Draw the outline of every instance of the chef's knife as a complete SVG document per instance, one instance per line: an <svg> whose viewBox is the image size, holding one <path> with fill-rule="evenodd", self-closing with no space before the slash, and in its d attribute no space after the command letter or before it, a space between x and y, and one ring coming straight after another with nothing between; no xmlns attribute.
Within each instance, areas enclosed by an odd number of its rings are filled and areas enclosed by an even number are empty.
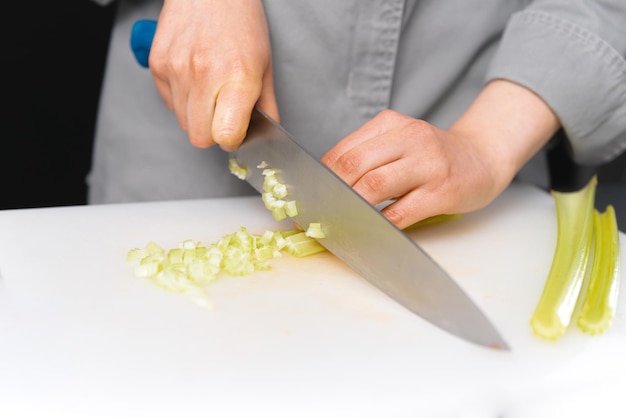
<svg viewBox="0 0 626 418"><path fill-rule="evenodd" d="M288 194L285 199L296 201L297 213L292 220L305 229L310 223L320 223L326 237L318 239L322 245L375 286L408 309L438 327L468 341L493 348L508 349L507 344L489 320L471 299L441 267L410 238L387 219L328 168L293 140L281 126L256 107L252 114L246 138L237 150L230 155L248 171L246 179L258 192L263 193L264 168L274 169L280 182L287 185ZM139 63L147 67L150 44L157 24L153 21L137 21L131 35L131 46Z"/></svg>

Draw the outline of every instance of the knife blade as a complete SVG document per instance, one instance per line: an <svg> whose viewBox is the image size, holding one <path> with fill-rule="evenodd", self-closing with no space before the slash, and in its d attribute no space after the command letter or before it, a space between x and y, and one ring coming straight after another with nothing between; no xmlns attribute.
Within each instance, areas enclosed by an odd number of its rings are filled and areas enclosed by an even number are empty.
<svg viewBox="0 0 626 418"><path fill-rule="evenodd" d="M360 196L346 183L292 139L285 129L259 109L254 108L246 137L238 149L230 154L239 164L248 168L247 181L262 194L264 177L259 165L266 165L277 171L282 183L287 185L290 199L296 201L298 214L291 219L303 228L312 223L321 223L326 238L317 240L337 257L383 292L417 315L439 328L469 342L496 349L509 350L508 345L491 322L473 301L437 263L401 230L385 218L379 211ZM148 58L157 22L153 20L139 20L133 25L130 43L137 62L144 67L148 67Z"/></svg>
<svg viewBox="0 0 626 418"><path fill-rule="evenodd" d="M484 346L501 349L508 349L508 345L486 316L472 300L440 266L407 235L388 220L373 206L365 200L333 172L294 141L284 128L259 109L255 108L252 114L246 137L238 149L230 154L238 163L247 169L247 180L258 192L263 193L263 166L275 170L280 182L287 186L289 200L295 200L298 214L291 219L305 229L311 223L321 223L325 237L317 240L337 257L383 292L425 320L446 331L465 340Z"/></svg>

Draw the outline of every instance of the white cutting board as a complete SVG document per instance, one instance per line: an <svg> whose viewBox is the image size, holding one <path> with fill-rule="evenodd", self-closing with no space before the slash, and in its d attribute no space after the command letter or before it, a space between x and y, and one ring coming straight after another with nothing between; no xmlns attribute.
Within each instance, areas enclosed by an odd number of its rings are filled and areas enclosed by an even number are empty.
<svg viewBox="0 0 626 418"><path fill-rule="evenodd" d="M208 288L215 310L202 310L185 296L168 293L144 279L135 278L124 258L128 250L154 240L169 249L187 238L209 243L244 226L254 233L278 227L258 198L248 198L0 211L0 417L481 417L531 417L626 416L626 291L621 292L619 309L612 328L604 336L588 336L573 326L556 344L533 337L528 324L549 269L556 238L556 219L552 197L531 186L515 184L484 210L444 224L434 225L411 234L458 282L493 321L513 349L509 353L480 347L446 334L396 304L328 253L298 259L287 256L274 260L272 270L242 277L224 277ZM622 260L626 260L625 237L622 233Z"/></svg>

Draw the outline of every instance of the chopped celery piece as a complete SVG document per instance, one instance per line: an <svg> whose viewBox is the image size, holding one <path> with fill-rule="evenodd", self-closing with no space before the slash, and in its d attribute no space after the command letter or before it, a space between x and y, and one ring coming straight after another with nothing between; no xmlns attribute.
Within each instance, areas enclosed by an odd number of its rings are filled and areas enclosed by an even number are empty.
<svg viewBox="0 0 626 418"><path fill-rule="evenodd" d="M322 228L320 223L310 223L306 231L305 230L305 235L312 238L325 238L326 236Z"/></svg>
<svg viewBox="0 0 626 418"><path fill-rule="evenodd" d="M150 262L142 262L135 266L134 272L137 277L153 277L161 271L161 264L157 261L152 261Z"/></svg>
<svg viewBox="0 0 626 418"><path fill-rule="evenodd" d="M263 168L262 174L264 177L262 199L267 209L271 211L275 220L280 221L287 217L295 217L298 213L295 201L288 201L283 199L288 196L288 187L277 179L277 170L273 169L267 168L267 164L263 162L256 167Z"/></svg>
<svg viewBox="0 0 626 418"><path fill-rule="evenodd" d="M216 266L207 259L202 259L198 260L195 260L186 264L186 269L187 277L193 282L197 284L202 286L207 284L215 280L219 271L219 266L220 265Z"/></svg>
<svg viewBox="0 0 626 418"><path fill-rule="evenodd" d="M264 178L263 189L266 192L274 194L274 190L277 186L281 185L276 177L275 171L267 169L263 171Z"/></svg>
<svg viewBox="0 0 626 418"><path fill-rule="evenodd" d="M582 189L572 192L563 192L551 191L555 203L557 218L557 240L552 262L541 296L531 318L530 323L533 333L542 338L549 340L556 340L564 333L572 317L586 272L592 241L594 201L597 182L595 175Z"/></svg>
<svg viewBox="0 0 626 418"><path fill-rule="evenodd" d="M594 230L595 238L593 262L584 301L577 320L578 327L585 332L593 335L605 332L610 326L616 310L619 282L619 253L619 236L615 212L613 206L609 205L603 213L594 210Z"/></svg>
<svg viewBox="0 0 626 418"><path fill-rule="evenodd" d="M152 241L147 244L146 249L150 254L155 254L161 255L165 254L165 249L163 248L153 241Z"/></svg>
<svg viewBox="0 0 626 418"><path fill-rule="evenodd" d="M277 170L268 167L267 163L264 161L257 165L257 168L262 169L261 173L264 177L263 186L262 200L266 208L271 211L273 216L276 221L281 221L287 217L291 218L297 216L298 212L295 201L289 201L284 199L288 196L288 186L280 182L277 176ZM248 172L246 168L240 166L236 159L232 158L229 161L229 168L232 174L243 180L247 178Z"/></svg>
<svg viewBox="0 0 626 418"><path fill-rule="evenodd" d="M285 238L288 243L285 250L290 254L297 257L303 257L326 251L326 248L321 245L318 241L311 237L307 236L305 232L298 232Z"/></svg>
<svg viewBox="0 0 626 418"><path fill-rule="evenodd" d="M127 262L138 261L147 256L148 252L144 249L138 248L134 248L130 250L129 250L127 254L126 260Z"/></svg>
<svg viewBox="0 0 626 418"><path fill-rule="evenodd" d="M238 161L234 158L230 158L229 161L229 168L230 172L240 179L243 180L247 179L248 172L247 168L243 166L240 165Z"/></svg>
<svg viewBox="0 0 626 418"><path fill-rule="evenodd" d="M292 218L298 215L298 209L297 211L296 201L287 201L284 208L285 208L286 215Z"/></svg>
<svg viewBox="0 0 626 418"><path fill-rule="evenodd" d="M287 189L286 185L282 184L277 184L272 188L272 192L274 196L278 199L282 199L287 196Z"/></svg>
<svg viewBox="0 0 626 418"><path fill-rule="evenodd" d="M273 209L272 210L272 214L274 218L276 221L280 221L286 218L287 216L284 207L278 207Z"/></svg>
<svg viewBox="0 0 626 418"><path fill-rule="evenodd" d="M276 171L277 170L266 168L262 171L262 175L266 177L267 178L271 178L275 177ZM268 164L264 165L267 166L267 165Z"/></svg>

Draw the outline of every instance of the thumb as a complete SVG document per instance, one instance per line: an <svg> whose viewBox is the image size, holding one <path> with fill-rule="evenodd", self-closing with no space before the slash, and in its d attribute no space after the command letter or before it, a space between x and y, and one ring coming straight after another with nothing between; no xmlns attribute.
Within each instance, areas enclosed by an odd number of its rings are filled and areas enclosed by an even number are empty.
<svg viewBox="0 0 626 418"><path fill-rule="evenodd" d="M217 96L212 126L212 133L213 141L226 151L231 151L237 148L244 138L247 131L252 110L258 97L260 86L254 86L233 82L224 85Z"/></svg>

